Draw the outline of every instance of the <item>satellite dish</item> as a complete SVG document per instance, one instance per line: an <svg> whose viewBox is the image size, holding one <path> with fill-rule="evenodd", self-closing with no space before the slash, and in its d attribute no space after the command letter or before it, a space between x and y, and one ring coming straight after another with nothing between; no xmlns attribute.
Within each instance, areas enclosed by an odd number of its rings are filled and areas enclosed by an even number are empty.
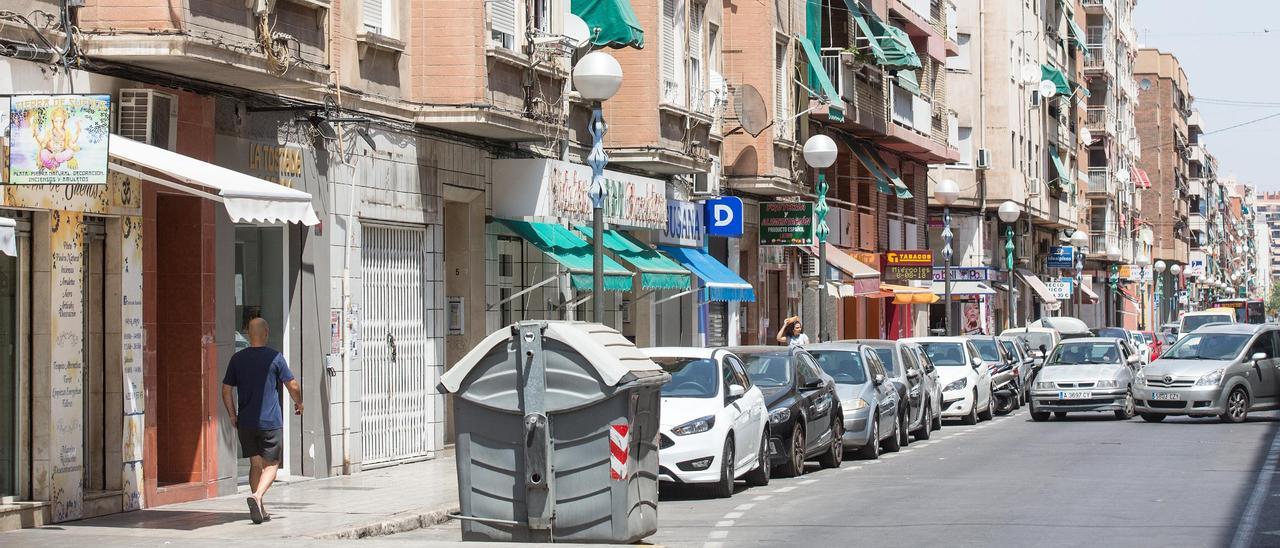
<svg viewBox="0 0 1280 548"><path fill-rule="evenodd" d="M1086 128L1082 128L1079 133L1079 137L1082 143L1089 144L1093 143L1094 139L1092 135L1091 131Z"/></svg>
<svg viewBox="0 0 1280 548"><path fill-rule="evenodd" d="M590 30L587 24L579 17L570 13L565 13L563 22L564 29L563 34L570 42L574 48L581 48L589 43L590 35Z"/></svg>
<svg viewBox="0 0 1280 548"><path fill-rule="evenodd" d="M736 87L734 99L734 111L740 126L755 138L769 126L771 122L766 104L760 92L753 86L749 84L743 84Z"/></svg>
<svg viewBox="0 0 1280 548"><path fill-rule="evenodd" d="M1057 85L1050 80L1042 80L1038 86L1038 90L1043 99L1047 99L1054 98L1057 94Z"/></svg>
<svg viewBox="0 0 1280 548"><path fill-rule="evenodd" d="M1034 84L1040 80L1042 72L1041 68L1033 64L1024 64L1021 70L1021 78L1024 84Z"/></svg>
<svg viewBox="0 0 1280 548"><path fill-rule="evenodd" d="M1127 169L1121 169L1116 171L1116 177L1119 182L1126 184L1130 181L1131 177L1130 171Z"/></svg>

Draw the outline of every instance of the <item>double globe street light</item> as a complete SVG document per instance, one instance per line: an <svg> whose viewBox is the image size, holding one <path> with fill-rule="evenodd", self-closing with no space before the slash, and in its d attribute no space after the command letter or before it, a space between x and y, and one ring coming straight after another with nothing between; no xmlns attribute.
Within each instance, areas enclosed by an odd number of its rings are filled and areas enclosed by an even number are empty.
<svg viewBox="0 0 1280 548"><path fill-rule="evenodd" d="M1016 327L1015 298L1015 275L1014 270L1015 260L1014 256L1015 250L1015 224L1021 215L1021 207L1018 203L1011 201L1005 201L999 207L997 213L999 219L1006 224L1006 235L1007 239L1005 248L1006 254L1006 265L1008 276L1008 322L1010 328Z"/></svg>
<svg viewBox="0 0 1280 548"><path fill-rule="evenodd" d="M937 183L934 190L934 198L944 207L943 214L943 226L942 237L944 241L943 255L944 265L944 300L945 304L944 321L945 332L949 336L954 336L955 333L952 328L953 306L951 291L952 287L951 278L951 265L953 256L950 206L957 201L959 194L959 186L954 180L945 179Z"/></svg>
<svg viewBox="0 0 1280 548"><path fill-rule="evenodd" d="M825 180L825 169L834 164L838 155L836 143L826 135L818 134L810 137L805 143L803 149L803 156L807 165L817 170L817 183L816 187L817 201L815 208L816 219L815 234L818 240L819 280L819 291L817 296L818 328L818 342L829 340L824 303L827 290L827 257L826 244L829 233L829 228L825 220L829 207L827 200L828 186Z"/></svg>
<svg viewBox="0 0 1280 548"><path fill-rule="evenodd" d="M572 77L574 87L583 98L593 103L589 131L593 138L592 150L587 159L587 163L592 169L592 177L588 193L592 202L593 296L593 321L604 324L603 244L603 210L606 193L603 183L603 173L609 159L603 147L603 138L608 126L603 121L602 103L616 94L622 82L622 68L615 58L602 50L586 54L574 67Z"/></svg>

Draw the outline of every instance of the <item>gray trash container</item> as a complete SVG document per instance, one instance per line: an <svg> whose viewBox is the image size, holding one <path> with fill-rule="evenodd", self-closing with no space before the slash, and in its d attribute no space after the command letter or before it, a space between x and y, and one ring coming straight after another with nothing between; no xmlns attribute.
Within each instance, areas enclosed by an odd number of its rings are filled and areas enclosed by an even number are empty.
<svg viewBox="0 0 1280 548"><path fill-rule="evenodd" d="M671 377L614 329L595 323L555 321L521 322L490 335L441 377L441 390L453 394L461 526L464 540L500 541L635 542L656 532L657 483L660 388Z"/></svg>

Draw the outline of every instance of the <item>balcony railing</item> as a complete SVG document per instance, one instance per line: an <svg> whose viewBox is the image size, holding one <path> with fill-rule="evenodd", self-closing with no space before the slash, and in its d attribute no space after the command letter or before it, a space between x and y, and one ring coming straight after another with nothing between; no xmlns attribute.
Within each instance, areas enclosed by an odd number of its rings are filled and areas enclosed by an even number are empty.
<svg viewBox="0 0 1280 548"><path fill-rule="evenodd" d="M821 52L821 59L824 70L835 87L838 95L843 99L848 99L845 93L844 84L845 80L842 76L843 70L843 65L839 54L842 48L823 48Z"/></svg>
<svg viewBox="0 0 1280 548"><path fill-rule="evenodd" d="M1089 106L1087 110L1086 127L1092 131L1103 131L1108 133L1114 135L1116 124L1116 117L1114 109L1108 106Z"/></svg>
<svg viewBox="0 0 1280 548"><path fill-rule="evenodd" d="M1088 183L1087 192L1092 193L1099 193L1110 194L1112 177L1110 168L1102 167L1098 168L1092 167L1088 169Z"/></svg>

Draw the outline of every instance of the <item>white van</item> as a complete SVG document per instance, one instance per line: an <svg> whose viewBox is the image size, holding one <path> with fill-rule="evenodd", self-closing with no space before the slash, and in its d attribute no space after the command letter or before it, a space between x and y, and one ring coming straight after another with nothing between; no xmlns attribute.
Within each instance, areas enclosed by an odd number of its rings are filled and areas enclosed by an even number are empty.
<svg viewBox="0 0 1280 548"><path fill-rule="evenodd" d="M1179 340L1198 328L1211 323L1227 323L1232 324L1236 323L1236 317L1235 310L1230 308L1212 308L1207 310L1185 313L1179 323L1178 336Z"/></svg>

